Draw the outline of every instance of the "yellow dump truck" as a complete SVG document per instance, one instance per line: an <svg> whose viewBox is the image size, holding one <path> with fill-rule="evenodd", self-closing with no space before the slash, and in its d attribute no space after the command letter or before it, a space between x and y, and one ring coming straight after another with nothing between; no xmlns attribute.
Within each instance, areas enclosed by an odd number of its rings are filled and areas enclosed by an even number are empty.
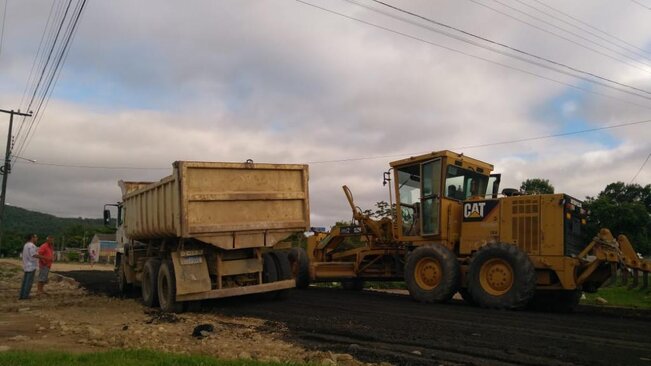
<svg viewBox="0 0 651 366"><path fill-rule="evenodd" d="M280 250L283 241L293 234L309 230L308 166L272 164L176 161L173 165L173 174L156 182L119 182L122 192L122 202L105 206L104 215L105 222L111 222L109 206L118 206L117 225L118 255L116 259L116 268L120 290L126 292L139 286L143 303L152 307L159 305L163 311L177 312L183 310L185 304L193 301L258 293L268 293L272 296L282 296L295 285L287 252Z"/></svg>

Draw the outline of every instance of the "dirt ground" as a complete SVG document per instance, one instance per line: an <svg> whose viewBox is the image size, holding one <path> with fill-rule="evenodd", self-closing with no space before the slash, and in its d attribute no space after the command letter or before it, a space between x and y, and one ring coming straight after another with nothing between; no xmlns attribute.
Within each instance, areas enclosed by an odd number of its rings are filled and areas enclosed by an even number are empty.
<svg viewBox="0 0 651 366"><path fill-rule="evenodd" d="M0 351L12 349L41 350L61 350L75 352L87 352L115 348L144 348L186 354L203 354L230 359L239 358L278 361L310 362L326 365L367 365L354 359L350 354L311 350L288 341L288 328L280 324L271 328L266 320L254 317L223 315L216 312L201 312L176 315L164 314L142 306L137 300L116 297L116 285L113 273L98 266L81 266L53 264L53 271L70 270L62 273L73 273L90 291L69 278L52 273L46 286L47 296L35 296L36 286L32 289L32 298L27 300L17 300L23 273L16 261L2 260L0 264ZM214 330L199 337L192 337L193 329L199 324L211 324Z"/></svg>
<svg viewBox="0 0 651 366"><path fill-rule="evenodd" d="M254 298L234 298L203 303L201 309L169 318L142 307L136 300L117 297L114 275L107 271L90 271L85 269L62 273L82 283L85 289L77 289L63 282L54 285L62 293L55 299L35 299L25 303L14 300L20 283L14 278L11 290L5 291L3 278L0 311L0 347L27 348L40 344L74 350L88 350L119 347L142 347L177 352L209 354L227 358L248 357L260 359L307 361L325 365L350 364L361 362L409 365L651 365L651 312L582 307L574 314L559 314L486 310L468 306L460 302L442 305L420 304L403 295L370 291L352 292L338 289L316 288L292 291L290 298L284 301L260 301ZM203 323L213 324L217 330L210 336L199 341L189 336L194 326ZM30 337L27 341L9 341L18 334Z"/></svg>

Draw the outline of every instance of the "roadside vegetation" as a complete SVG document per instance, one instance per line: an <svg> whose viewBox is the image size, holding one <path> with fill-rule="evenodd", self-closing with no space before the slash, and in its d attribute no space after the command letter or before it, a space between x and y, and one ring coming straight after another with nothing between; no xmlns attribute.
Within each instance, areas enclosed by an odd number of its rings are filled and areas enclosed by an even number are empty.
<svg viewBox="0 0 651 366"><path fill-rule="evenodd" d="M88 365L99 366L112 366L116 365L127 366L176 366L180 365L189 366L254 366L299 365L292 363L265 362L250 360L222 360L207 356L193 355L182 355L146 350L114 350L106 352L86 353L45 352L10 351L6 352L0 352L0 365L11 366L39 366L43 365L54 366L84 366Z"/></svg>
<svg viewBox="0 0 651 366"><path fill-rule="evenodd" d="M603 287L599 289L597 293L590 294L586 293L585 298L581 303L584 304L605 306L622 307L643 309L647 309L651 310L651 290L647 289L642 290L638 289L629 289L625 286L614 286L610 287ZM596 298L601 298L606 300L607 304L601 304Z"/></svg>

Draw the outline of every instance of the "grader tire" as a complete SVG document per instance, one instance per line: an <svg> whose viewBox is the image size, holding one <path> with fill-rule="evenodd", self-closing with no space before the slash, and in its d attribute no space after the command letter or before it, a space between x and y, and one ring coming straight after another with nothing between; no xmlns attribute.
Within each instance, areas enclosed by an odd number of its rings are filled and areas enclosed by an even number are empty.
<svg viewBox="0 0 651 366"><path fill-rule="evenodd" d="M145 306L152 307L156 307L159 303L157 287L158 275L161 264L160 259L155 258L151 258L146 260L143 270L141 289L142 301Z"/></svg>
<svg viewBox="0 0 651 366"><path fill-rule="evenodd" d="M436 302L444 302L450 300L457 291L459 287L460 279L460 267L455 255L450 250L443 246L435 244L436 245L416 248L408 257L405 267L405 280L410 294L416 301L429 303Z"/></svg>
<svg viewBox="0 0 651 366"><path fill-rule="evenodd" d="M292 278L292 268L289 260L287 254L283 252L274 251L270 253L275 263L277 271L278 279L279 281L284 280L288 280ZM289 289L284 289L282 290L275 291L275 298L281 300L287 299L289 296Z"/></svg>
<svg viewBox="0 0 651 366"><path fill-rule="evenodd" d="M180 313L183 311L183 302L176 301L176 283L173 262L170 260L166 260L161 264L158 276L158 291L160 307L163 312Z"/></svg>
<svg viewBox="0 0 651 366"><path fill-rule="evenodd" d="M309 262L307 254L303 248L296 247L291 249L288 255L289 260L292 268L292 274L296 281L296 287L299 289L304 289L308 287L310 282L309 271Z"/></svg>
<svg viewBox="0 0 651 366"><path fill-rule="evenodd" d="M468 272L469 276L468 291L472 298L482 307L486 308L519 310L527 306L534 296L536 288L536 274L535 269L527 254L514 245L499 243L495 244L489 244L479 249L471 258Z"/></svg>

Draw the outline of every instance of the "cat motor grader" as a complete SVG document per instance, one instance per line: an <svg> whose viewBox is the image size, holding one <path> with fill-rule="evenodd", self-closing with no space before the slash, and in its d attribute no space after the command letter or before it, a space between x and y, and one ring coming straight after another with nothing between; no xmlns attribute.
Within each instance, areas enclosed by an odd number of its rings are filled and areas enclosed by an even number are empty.
<svg viewBox="0 0 651 366"><path fill-rule="evenodd" d="M638 272L643 272L643 287L647 286L651 262L640 259L626 237L621 234L616 240L608 229L603 229L587 244L582 241L587 214L580 201L565 194L522 195L516 189L505 189L499 195L500 174L492 174L493 165L450 151L439 151L392 162L383 182L389 184L390 207L395 207L390 218L375 220L355 205L351 191L344 185L344 191L353 212L353 224L349 226L336 226L328 233L318 233L308 238L307 253L295 253L291 259L297 274L297 287L305 287L311 282L341 281L345 289L361 289L365 281L405 281L411 297L422 302L445 302L458 291L467 302L489 308L520 309L530 305L556 310L570 310L578 304L582 291L594 292L621 268L633 272L634 285L638 285Z"/></svg>

